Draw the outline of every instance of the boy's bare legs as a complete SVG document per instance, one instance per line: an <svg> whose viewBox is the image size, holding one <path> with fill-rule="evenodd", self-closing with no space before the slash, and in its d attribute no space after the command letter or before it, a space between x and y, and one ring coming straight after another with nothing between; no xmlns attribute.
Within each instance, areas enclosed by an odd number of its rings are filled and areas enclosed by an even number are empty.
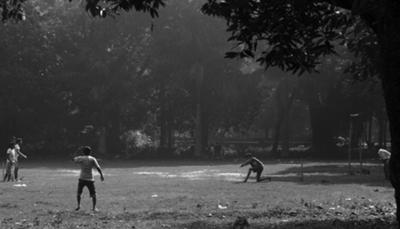
<svg viewBox="0 0 400 229"><path fill-rule="evenodd" d="M9 174L9 170L8 165L7 165L5 173L3 178L3 182L6 182L8 180Z"/></svg>
<svg viewBox="0 0 400 229"><path fill-rule="evenodd" d="M80 210L81 196L79 193L77 196L77 208L75 209L76 211Z"/></svg>
<svg viewBox="0 0 400 229"><path fill-rule="evenodd" d="M15 164L11 164L10 171L8 179L8 181L10 181L14 182L15 180L15 176L14 171L15 173L14 169L15 171Z"/></svg>
<svg viewBox="0 0 400 229"><path fill-rule="evenodd" d="M98 211L97 207L96 209L96 204L97 200L96 195L93 195L92 198L92 210L94 211Z"/></svg>
<svg viewBox="0 0 400 229"><path fill-rule="evenodd" d="M19 166L17 161L16 164L14 166L14 177L17 182L18 180L18 174Z"/></svg>
<svg viewBox="0 0 400 229"><path fill-rule="evenodd" d="M257 171L256 174L257 172L256 177L256 181L258 182L262 181L261 176L262 171Z"/></svg>
<svg viewBox="0 0 400 229"><path fill-rule="evenodd" d="M6 172L3 179L4 182L10 182L10 180L12 179L11 175L12 177L12 171L13 173L12 169L13 169L11 162L7 162L6 165Z"/></svg>
<svg viewBox="0 0 400 229"><path fill-rule="evenodd" d="M8 181L9 173L6 172L5 176L4 174L3 182L4 182Z"/></svg>

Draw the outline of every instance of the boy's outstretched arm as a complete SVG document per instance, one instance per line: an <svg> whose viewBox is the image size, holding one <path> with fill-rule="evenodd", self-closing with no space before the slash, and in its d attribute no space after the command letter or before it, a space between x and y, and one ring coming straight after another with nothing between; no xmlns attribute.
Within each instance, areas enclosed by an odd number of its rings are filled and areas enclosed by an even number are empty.
<svg viewBox="0 0 400 229"><path fill-rule="evenodd" d="M103 170L99 167L97 167L97 171L99 172L101 181L104 181L104 177L102 171Z"/></svg>
<svg viewBox="0 0 400 229"><path fill-rule="evenodd" d="M21 156L26 159L27 157L27 156L18 150L17 153Z"/></svg>
<svg viewBox="0 0 400 229"><path fill-rule="evenodd" d="M79 156L73 156L72 159L73 162L78 163L80 162L80 160Z"/></svg>
<svg viewBox="0 0 400 229"><path fill-rule="evenodd" d="M250 159L248 160L239 166L242 167L243 167L249 164L250 164L250 163L252 159Z"/></svg>
<svg viewBox="0 0 400 229"><path fill-rule="evenodd" d="M19 146L17 147L16 145L15 150L17 153L19 155L26 159L28 157L26 155L21 152L21 148Z"/></svg>
<svg viewBox="0 0 400 229"><path fill-rule="evenodd" d="M102 171L102 170L96 159L94 160L95 166L101 177L100 176L101 181L104 181L104 177Z"/></svg>
<svg viewBox="0 0 400 229"><path fill-rule="evenodd" d="M72 161L76 162L80 161L78 159L81 154L82 150L82 147L80 147L71 155L72 157Z"/></svg>

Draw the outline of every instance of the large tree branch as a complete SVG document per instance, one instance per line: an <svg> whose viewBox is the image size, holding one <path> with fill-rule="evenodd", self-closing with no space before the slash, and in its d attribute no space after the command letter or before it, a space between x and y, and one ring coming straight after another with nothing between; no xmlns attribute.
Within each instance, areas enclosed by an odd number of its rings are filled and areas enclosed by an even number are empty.
<svg viewBox="0 0 400 229"><path fill-rule="evenodd" d="M354 15L358 15L376 32L378 32L380 19L383 17L382 13L384 12L383 8L382 1L376 0L315 0L318 2L323 2L342 8L350 11Z"/></svg>
<svg viewBox="0 0 400 229"><path fill-rule="evenodd" d="M328 0L327 2L333 5L337 6L341 8L346 9L351 11L353 8L354 2L358 1L356 0Z"/></svg>

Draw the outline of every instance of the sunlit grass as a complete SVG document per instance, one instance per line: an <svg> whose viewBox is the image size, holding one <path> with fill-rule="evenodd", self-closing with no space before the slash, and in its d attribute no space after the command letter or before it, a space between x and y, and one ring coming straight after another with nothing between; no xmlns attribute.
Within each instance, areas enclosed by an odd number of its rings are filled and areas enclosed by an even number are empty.
<svg viewBox="0 0 400 229"><path fill-rule="evenodd" d="M71 163L62 164L28 164L21 171L24 186L15 187L15 183L0 183L0 210L1 228L160 228L231 228L233 223L238 216L246 217L252 228L323 228L347 228L350 224L357 228L394 228L394 215L393 192L383 175L382 166L375 163L364 165L372 174L350 176L346 174L347 168L345 163L306 163L304 169L304 182L299 181L299 164L283 163L276 164L267 162L263 175L272 177L272 182L256 183L253 179L246 183L241 183L247 170L237 164L153 162L130 162L119 163L103 162L106 182L102 183L96 176L99 213L93 214L90 210L90 200L86 189L83 196L82 210L74 212L76 189L79 170Z"/></svg>

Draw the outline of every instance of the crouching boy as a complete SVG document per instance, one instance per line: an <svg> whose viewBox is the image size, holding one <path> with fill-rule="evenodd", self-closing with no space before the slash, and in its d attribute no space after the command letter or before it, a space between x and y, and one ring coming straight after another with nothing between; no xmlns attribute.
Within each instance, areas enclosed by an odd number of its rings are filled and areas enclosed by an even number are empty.
<svg viewBox="0 0 400 229"><path fill-rule="evenodd" d="M247 161L240 165L242 166L239 167L247 166L245 165L250 165L250 167L247 175L244 181L246 183L249 177L252 172L256 173L256 181L259 182L263 179L261 179L261 174L264 168L264 166L262 162L258 159L257 158L252 156L252 154L248 153L247 152L246 156L248 159Z"/></svg>

